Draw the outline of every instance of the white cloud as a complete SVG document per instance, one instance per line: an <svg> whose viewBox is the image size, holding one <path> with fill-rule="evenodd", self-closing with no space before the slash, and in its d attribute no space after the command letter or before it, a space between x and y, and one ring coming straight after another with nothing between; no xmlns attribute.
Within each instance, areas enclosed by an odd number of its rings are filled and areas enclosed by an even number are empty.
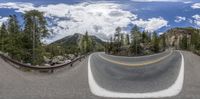
<svg viewBox="0 0 200 99"><path fill-rule="evenodd" d="M200 15L197 14L191 17L194 19L193 22L194 23L199 27L200 27Z"/></svg>
<svg viewBox="0 0 200 99"><path fill-rule="evenodd" d="M160 32L157 34L162 35L164 34L164 32Z"/></svg>
<svg viewBox="0 0 200 99"><path fill-rule="evenodd" d="M0 25L2 25L2 23L6 22L8 19L8 17L4 17L0 16Z"/></svg>
<svg viewBox="0 0 200 99"><path fill-rule="evenodd" d="M193 9L199 9L200 7L200 3L196 3L191 6Z"/></svg>
<svg viewBox="0 0 200 99"><path fill-rule="evenodd" d="M186 17L178 16L176 16L175 22L178 23L182 21L185 21L186 19Z"/></svg>
<svg viewBox="0 0 200 99"><path fill-rule="evenodd" d="M0 8L4 8L15 9L16 12L21 12L23 13L32 9L35 9L44 12L46 17L50 18L52 21L53 26L49 27L56 35L54 38L46 42L50 42L75 33L83 33L87 31L100 37L103 39L107 39L102 37L107 37L112 34L114 33L115 28L119 26L123 27L127 27L131 22L131 21L136 19L137 17L136 15L128 11L122 10L120 4L112 3L82 3L73 5L63 4L45 5L37 6L37 7L30 3L0 3Z"/></svg>
<svg viewBox="0 0 200 99"><path fill-rule="evenodd" d="M4 8L13 9L17 12L19 12L23 13L26 11L32 10L33 9L38 10L44 12L45 16L50 20L49 24L50 23L48 28L56 34L53 38L47 39L46 38L46 42L51 42L62 38L66 36L71 35L75 33L85 33L85 31L87 31L93 35L95 35L105 40L110 38L108 37L112 35L113 35L115 31L115 28L119 26L122 27L126 28L129 24L135 24L143 28L147 31L151 31L149 32L155 31L163 27L167 26L168 23L169 22L160 17L158 18L151 18L147 20L139 19L137 19L137 15L134 14L129 11L124 10L122 9L122 5L115 3L109 2L111 3L100 2L102 3L81 3L72 5L60 3L61 4L54 4L35 6L34 4L30 3L14 3L10 2L8 3L0 3L0 8Z"/></svg>
<svg viewBox="0 0 200 99"><path fill-rule="evenodd" d="M152 32L157 30L163 27L169 26L168 25L168 21L167 21L161 17L157 18L151 18L147 20L140 19L140 20L133 21L132 23L140 27L144 28L145 32L146 31Z"/></svg>
<svg viewBox="0 0 200 99"><path fill-rule="evenodd" d="M191 1L186 1L182 3L188 4L193 3L192 1Z"/></svg>
<svg viewBox="0 0 200 99"><path fill-rule="evenodd" d="M0 3L0 8L5 8L12 9L16 9L16 12L21 12L28 11L34 9L34 7L32 3L15 3L9 2L7 3Z"/></svg>
<svg viewBox="0 0 200 99"><path fill-rule="evenodd" d="M139 2L190 2L187 0L132 0L130 1Z"/></svg>

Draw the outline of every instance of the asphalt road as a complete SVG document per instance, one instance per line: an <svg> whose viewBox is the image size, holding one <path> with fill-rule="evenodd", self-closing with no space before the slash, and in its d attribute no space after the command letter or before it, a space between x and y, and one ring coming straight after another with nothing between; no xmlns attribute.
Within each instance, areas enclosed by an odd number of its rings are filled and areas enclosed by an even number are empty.
<svg viewBox="0 0 200 99"><path fill-rule="evenodd" d="M59 72L52 74L45 74L28 72L24 72L15 68L14 68L4 61L5 60L0 59L0 99L104 99L103 97L99 97L92 94L88 82L88 60L86 59L80 63L76 63L74 67L65 69ZM139 85L138 90L123 88L125 87L117 86L121 89L109 87L107 82L111 81L113 80L106 80L106 84L100 81L101 85L109 89L117 91L122 91L126 92L128 90L129 92L133 91L134 92L146 92L159 90L168 86L173 82L177 75L177 71L179 70L180 66L179 67L180 61L180 54L175 52L165 59L161 61L168 65L169 61L170 61L177 65L166 67L163 65L160 67L157 66L161 63L156 63L157 65L147 67L143 70L149 70L149 68L154 68L159 69L152 72L147 73L151 75L145 75L145 74L141 77L137 75L137 73L142 73L142 71L136 73L136 74L132 74L131 71L136 71L133 69L131 69L129 73L124 73L120 68L120 71L116 71L123 75L119 78L114 79L122 79L122 81L126 81L129 83L135 81L148 81L148 85L149 84L155 85L150 80L155 79L156 83L159 83L159 87L153 88L145 88L141 90ZM200 61L200 57L189 52L182 52L185 60L185 68L184 81L183 88L180 94L174 97L170 97L169 99L200 99ZM105 79L109 78L109 74L104 74L105 78L100 76L96 73L96 80L101 79L99 78ZM93 56L95 58L104 62L96 64L103 67L103 64L107 62L101 58ZM164 79L164 83L167 85L163 85L161 79ZM162 73L162 75L158 75L154 78L153 76ZM135 79L131 79L130 76L134 76ZM162 69L167 68L167 71L162 71L164 70ZM134 67L125 67L127 68L136 68ZM168 71L174 74L171 74L167 72ZM116 75L118 73L112 73ZM93 71L94 75L96 72ZM146 79L146 77L149 78L150 79ZM97 69L100 70L102 69ZM115 83L118 84L120 83Z"/></svg>
<svg viewBox="0 0 200 99"><path fill-rule="evenodd" d="M156 63L140 66L126 66L116 63L116 64L103 59L99 57L99 53L96 53L91 56L91 67L92 73L96 82L97 82L99 86L103 87L105 89L116 92L133 93L138 93L153 92L168 88L169 87L175 82L179 73L181 64L181 56L179 52L175 51L168 57L163 60ZM146 56L144 60L144 57L137 60L144 64L146 60ZM147 57L151 59L148 60L152 60L151 57ZM162 57L162 56L163 55L159 56Z"/></svg>

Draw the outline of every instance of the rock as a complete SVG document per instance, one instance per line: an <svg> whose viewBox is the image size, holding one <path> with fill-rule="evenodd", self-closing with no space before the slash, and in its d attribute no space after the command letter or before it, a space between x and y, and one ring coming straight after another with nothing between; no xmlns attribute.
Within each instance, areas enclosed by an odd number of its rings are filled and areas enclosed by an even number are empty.
<svg viewBox="0 0 200 99"><path fill-rule="evenodd" d="M64 57L62 56L57 56L58 60L64 60Z"/></svg>
<svg viewBox="0 0 200 99"><path fill-rule="evenodd" d="M75 57L75 55L73 54L68 54L69 59L74 59Z"/></svg>
<svg viewBox="0 0 200 99"><path fill-rule="evenodd" d="M61 64L65 63L65 58L62 56L57 56L53 58L51 62L54 64Z"/></svg>
<svg viewBox="0 0 200 99"><path fill-rule="evenodd" d="M31 66L31 63L24 63L27 65Z"/></svg>
<svg viewBox="0 0 200 99"><path fill-rule="evenodd" d="M7 53L3 53L3 55L9 57L9 54Z"/></svg>
<svg viewBox="0 0 200 99"><path fill-rule="evenodd" d="M51 62L55 64L57 64L59 60L57 59L59 58L53 58Z"/></svg>
<svg viewBox="0 0 200 99"><path fill-rule="evenodd" d="M49 63L51 60L45 56L43 56L45 63Z"/></svg>
<svg viewBox="0 0 200 99"><path fill-rule="evenodd" d="M60 64L64 64L66 62L64 61L59 61L56 63Z"/></svg>
<svg viewBox="0 0 200 99"><path fill-rule="evenodd" d="M72 61L70 60L65 60L65 63L70 63Z"/></svg>
<svg viewBox="0 0 200 99"><path fill-rule="evenodd" d="M48 66L47 67L52 65L48 64L44 64L44 66Z"/></svg>

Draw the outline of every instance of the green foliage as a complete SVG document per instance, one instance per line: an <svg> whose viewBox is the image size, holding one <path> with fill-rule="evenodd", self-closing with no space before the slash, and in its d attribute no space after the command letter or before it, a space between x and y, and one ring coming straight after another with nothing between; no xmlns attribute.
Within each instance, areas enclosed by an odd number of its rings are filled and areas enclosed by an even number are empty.
<svg viewBox="0 0 200 99"><path fill-rule="evenodd" d="M75 35L70 35L63 38L50 44L45 47L46 51L48 52L48 56L52 57L53 56L69 54L73 54L78 55L86 53L88 53L87 51L91 52L94 51L103 51L104 49L104 42L100 39L95 36L90 36L87 34L83 35L78 33L73 34Z"/></svg>
<svg viewBox="0 0 200 99"><path fill-rule="evenodd" d="M130 39L129 34L126 34L126 38L125 43L126 45L130 45Z"/></svg>
<svg viewBox="0 0 200 99"><path fill-rule="evenodd" d="M142 40L141 37L142 39L141 31L140 33L139 27L135 26L134 26L131 31L132 38L131 47L130 45L131 49L130 47L132 53L136 54L136 55L141 53L141 48L140 44Z"/></svg>
<svg viewBox="0 0 200 99"><path fill-rule="evenodd" d="M160 48L159 47L160 41L158 36L156 32L153 33L152 42L153 46L153 50L155 53L159 52Z"/></svg>
<svg viewBox="0 0 200 99"><path fill-rule="evenodd" d="M122 36L120 40L118 36L122 34L118 31L121 31L121 29L119 29L119 26L116 30L116 32L114 36L114 41L111 36L110 41L106 46L106 51L111 54L120 55L145 55L153 53L157 53L161 51L160 48L161 47L163 47L164 50L166 46L165 37L162 36L162 38L158 36L156 32L153 33L152 40L151 37L151 33L145 32L146 31L141 32L139 27L138 26L134 26L131 30L131 36L130 38L128 33L127 35L126 33L125 40ZM162 39L162 45L160 41L160 40ZM123 42L121 41L125 41L125 44ZM131 37L131 42L130 43L130 39ZM160 46L161 45L163 46Z"/></svg>
<svg viewBox="0 0 200 99"><path fill-rule="evenodd" d="M23 57L23 50L22 45L23 41L20 39L22 39L22 35L21 33L19 24L16 16L14 15L10 15L8 20L7 29L4 27L6 27L3 23L1 30L2 31L6 32L5 33L7 32L8 34L6 39L6 43L4 43L5 49L4 47L4 52L8 52L11 57L13 58L21 61Z"/></svg>
<svg viewBox="0 0 200 99"><path fill-rule="evenodd" d="M180 43L180 48L184 50L187 50L188 48L188 40L187 35L184 35Z"/></svg>
<svg viewBox="0 0 200 99"><path fill-rule="evenodd" d="M194 31L191 35L191 40L190 38L191 42L190 40L191 43L190 46L191 50L199 50L200 48L200 34L199 30Z"/></svg>
<svg viewBox="0 0 200 99"><path fill-rule="evenodd" d="M3 23L0 30L0 49L3 53L4 52L6 47L5 48L6 44L8 44L8 32L7 32L5 24Z"/></svg>
<svg viewBox="0 0 200 99"><path fill-rule="evenodd" d="M0 32L1 36L0 35L1 51L8 53L11 58L16 59L16 60L28 63L31 63L35 65L37 64L41 64L43 61L43 57L45 53L45 51L41 41L41 39L48 36L49 34L46 27L47 23L45 17L44 19L43 13L36 10L32 10L27 12L23 15L25 24L23 30L20 26L17 19L16 15L10 15L7 24L8 25L2 24Z"/></svg>
<svg viewBox="0 0 200 99"><path fill-rule="evenodd" d="M81 41L81 49L82 53L87 53L93 51L93 49L92 45L94 44L92 40L88 35L88 32L86 32L85 35L84 35L82 40Z"/></svg>
<svg viewBox="0 0 200 99"><path fill-rule="evenodd" d="M165 50L167 46L166 41L166 35L164 33L161 37L161 47L164 51Z"/></svg>
<svg viewBox="0 0 200 99"><path fill-rule="evenodd" d="M41 39L46 37L50 35L49 34L48 31L46 27L47 23L45 17L44 18L43 13L36 10L30 10L32 11L27 11L24 15L25 26L24 33L24 37L26 38L22 38L28 42L28 44L25 44L25 45L30 54L27 54L32 56L29 56L32 61L31 63L35 65L38 64L40 64L42 62L44 50L42 46ZM27 39L28 38L30 39Z"/></svg>

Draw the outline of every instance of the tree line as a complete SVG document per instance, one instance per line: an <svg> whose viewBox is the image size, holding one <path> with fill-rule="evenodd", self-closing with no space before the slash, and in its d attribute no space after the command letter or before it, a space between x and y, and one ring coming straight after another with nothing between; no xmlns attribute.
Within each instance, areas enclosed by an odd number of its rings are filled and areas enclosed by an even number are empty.
<svg viewBox="0 0 200 99"><path fill-rule="evenodd" d="M41 39L49 36L50 35L47 29L47 22L42 12L40 12L36 10L26 11L22 16L23 18L24 25L21 26L18 21L16 15L10 15L8 21L4 23L1 25L0 34L0 48L1 52L8 53L8 57L9 56L13 59L26 63L31 63L34 65L39 64L43 62L43 55L45 54L45 50L41 41Z"/></svg>
<svg viewBox="0 0 200 99"><path fill-rule="evenodd" d="M43 63L44 61L44 56L46 56L50 58L52 58L55 56L69 54L79 55L84 53L88 53L95 50L95 47L93 47L96 43L90 37L87 31L81 40L79 45L76 45L80 42L76 42L72 41L76 44L71 45L66 45L66 47L62 46L54 45L45 45L41 40L50 36L51 35L48 30L47 27L47 23L46 18L45 18L43 13L36 10L32 10L26 12L22 15L24 24L21 26L18 21L16 15L10 15L8 21L2 24L0 30L0 51L4 53L8 53L8 56L13 59L17 60L23 63L30 63L33 65L39 65Z"/></svg>
<svg viewBox="0 0 200 99"><path fill-rule="evenodd" d="M137 56L138 55L146 55L154 53L159 53L157 52L163 51L167 48L166 43L165 35L159 36L156 32L150 33L145 31L141 31L139 27L137 26L133 26L130 32L131 33L124 34L126 33L122 33L122 29L119 27L116 28L116 32L112 38L111 36L109 43L108 41L105 47L106 52L110 54L119 55Z"/></svg>

